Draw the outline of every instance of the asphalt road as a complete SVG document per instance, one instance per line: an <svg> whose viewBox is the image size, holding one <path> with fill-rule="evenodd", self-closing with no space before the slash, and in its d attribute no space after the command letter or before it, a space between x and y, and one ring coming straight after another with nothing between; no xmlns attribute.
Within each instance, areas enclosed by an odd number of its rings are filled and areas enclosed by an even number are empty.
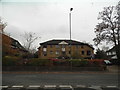
<svg viewBox="0 0 120 90"><path fill-rule="evenodd" d="M54 85L52 84L58 85L62 84L79 85L91 85L106 86L113 85L117 86L118 84L118 74L116 73L101 73L103 72L97 73L77 73L73 72L75 73L3 73L2 78L2 84L5 85Z"/></svg>

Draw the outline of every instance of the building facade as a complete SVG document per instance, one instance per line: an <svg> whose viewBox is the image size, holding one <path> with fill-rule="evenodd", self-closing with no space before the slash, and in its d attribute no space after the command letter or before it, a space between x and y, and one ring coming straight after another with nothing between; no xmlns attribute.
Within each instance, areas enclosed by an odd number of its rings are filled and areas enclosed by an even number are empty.
<svg viewBox="0 0 120 90"><path fill-rule="evenodd" d="M17 56L21 54L22 55L25 53L29 52L26 50L25 49L18 41L7 35L3 34L2 35L2 55L5 56L9 56L9 55L13 56Z"/></svg>
<svg viewBox="0 0 120 90"><path fill-rule="evenodd" d="M49 41L45 41L47 42L40 43L40 47L37 49L39 49L38 52L38 57L42 59L46 59L57 58L67 59L68 58L91 58L91 57L94 53L94 49L91 45L84 43L73 40L51 40Z"/></svg>

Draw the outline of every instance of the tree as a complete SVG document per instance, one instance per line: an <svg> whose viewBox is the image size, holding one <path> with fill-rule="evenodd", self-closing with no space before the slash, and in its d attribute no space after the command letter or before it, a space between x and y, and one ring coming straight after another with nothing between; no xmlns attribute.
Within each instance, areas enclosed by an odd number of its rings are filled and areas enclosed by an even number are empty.
<svg viewBox="0 0 120 90"><path fill-rule="evenodd" d="M120 59L120 20L119 22L120 18L120 4L119 4L115 6L113 6L105 7L102 12L99 12L98 20L100 21L98 24L98 26L97 24L95 30L96 36L97 37L92 40L96 43L94 44L97 45L101 43L103 41L107 41L107 43L108 43L112 42L116 48L116 54L118 59Z"/></svg>
<svg viewBox="0 0 120 90"><path fill-rule="evenodd" d="M108 59L107 55L104 50L97 49L95 56L96 59Z"/></svg>
<svg viewBox="0 0 120 90"><path fill-rule="evenodd" d="M0 18L0 33L1 33L5 32L3 31L4 29L7 25L6 23L2 21L1 16Z"/></svg>
<svg viewBox="0 0 120 90"><path fill-rule="evenodd" d="M2 21L1 16L0 18L0 57L2 57L3 53L4 52L1 52L3 49L3 45L2 40L3 34L4 30L3 32L4 28L8 25L6 23Z"/></svg>
<svg viewBox="0 0 120 90"><path fill-rule="evenodd" d="M32 51L36 49L32 49L32 44L40 37L37 37L35 33L31 32L25 32L23 36L24 40L24 48L30 52L30 53L34 52Z"/></svg>

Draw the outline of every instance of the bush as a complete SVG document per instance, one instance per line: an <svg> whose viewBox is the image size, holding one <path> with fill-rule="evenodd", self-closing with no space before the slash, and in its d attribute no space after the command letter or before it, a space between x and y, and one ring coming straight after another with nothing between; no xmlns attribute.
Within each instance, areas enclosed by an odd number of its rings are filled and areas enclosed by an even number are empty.
<svg viewBox="0 0 120 90"><path fill-rule="evenodd" d="M50 60L46 59L41 59L36 58L29 60L27 64L25 65L34 66L48 66L50 64Z"/></svg>
<svg viewBox="0 0 120 90"><path fill-rule="evenodd" d="M2 65L5 66L13 66L18 64L20 58L19 57L11 56L6 56L2 58Z"/></svg>
<svg viewBox="0 0 120 90"><path fill-rule="evenodd" d="M75 59L77 60L72 60L68 61L70 62L70 65L71 63L73 67L80 67L87 66L88 65L88 61L86 60L81 60Z"/></svg>
<svg viewBox="0 0 120 90"><path fill-rule="evenodd" d="M92 66L97 67L103 65L103 60L101 59L95 59L93 60L88 60L89 64L89 66Z"/></svg>

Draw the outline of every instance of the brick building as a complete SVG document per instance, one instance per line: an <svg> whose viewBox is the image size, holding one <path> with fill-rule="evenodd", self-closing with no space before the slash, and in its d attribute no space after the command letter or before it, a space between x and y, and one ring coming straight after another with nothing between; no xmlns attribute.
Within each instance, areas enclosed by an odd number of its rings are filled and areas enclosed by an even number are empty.
<svg viewBox="0 0 120 90"><path fill-rule="evenodd" d="M23 54L28 52L29 51L25 50L25 48L16 40L9 36L5 34L2 34L2 52L3 56L11 55L14 56L23 55Z"/></svg>
<svg viewBox="0 0 120 90"><path fill-rule="evenodd" d="M71 58L69 57L74 58L91 58L91 57L94 53L94 48L90 45L86 43L78 42L80 41L70 40L51 40L41 43L40 44L40 48L39 46L38 50L39 48L38 53L39 58L43 59L58 58Z"/></svg>

